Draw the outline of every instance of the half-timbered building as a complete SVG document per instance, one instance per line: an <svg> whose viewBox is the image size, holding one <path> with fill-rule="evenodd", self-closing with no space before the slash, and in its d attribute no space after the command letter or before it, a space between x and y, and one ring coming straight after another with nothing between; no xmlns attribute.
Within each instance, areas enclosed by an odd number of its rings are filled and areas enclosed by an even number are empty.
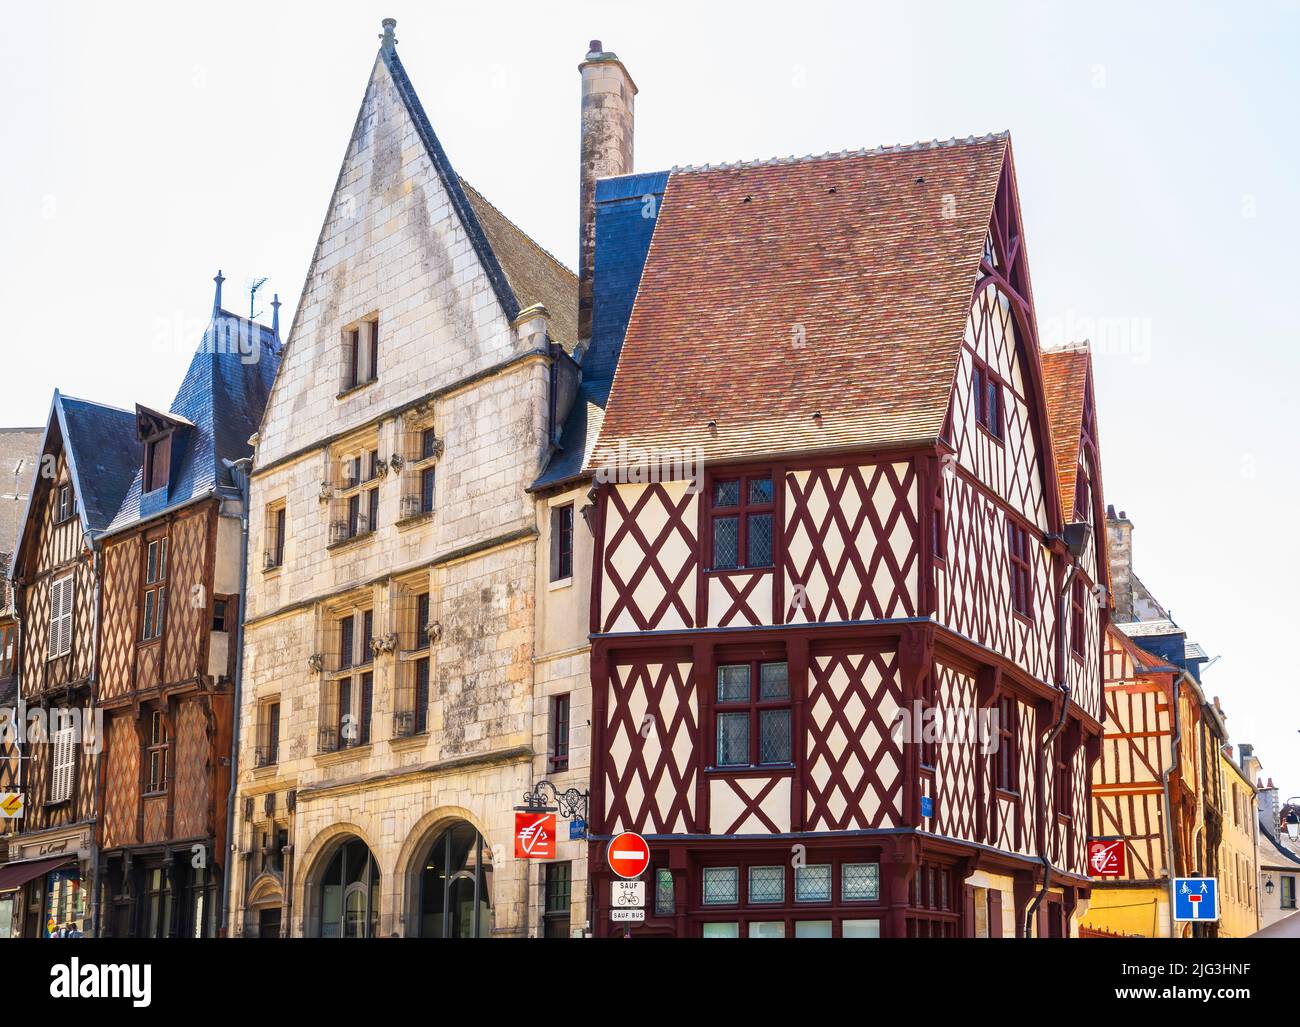
<svg viewBox="0 0 1300 1027"><path fill-rule="evenodd" d="M21 812L14 802L22 799L19 742L21 731L17 716L18 695L17 652L18 623L13 589L9 579L20 521L34 481L42 428L0 429L0 868L8 861L9 837L17 833L21 823ZM0 940L13 936L22 927L20 886L6 887L0 883Z"/></svg>
<svg viewBox="0 0 1300 1027"><path fill-rule="evenodd" d="M95 675L103 568L100 538L112 520L140 462L141 449L130 412L56 393L38 451L39 469L22 519L11 577L18 623L17 649L22 732L20 775L26 804L19 834L10 838L7 863L0 870L0 891L19 888L22 926L14 931L26 937L51 937L70 929L90 935L94 916L96 782L101 749Z"/></svg>
<svg viewBox="0 0 1300 1027"><path fill-rule="evenodd" d="M280 359L277 331L222 309L219 273L212 316L173 401L165 411L136 405L133 428L141 452L127 493L101 538L103 593L98 665L98 699L105 716L98 827L101 935L118 937L211 937L217 933L221 890L226 867L235 668L239 637L244 503L236 463L252 455L248 440L256 429Z"/></svg>
<svg viewBox="0 0 1300 1027"><path fill-rule="evenodd" d="M628 315L614 342L616 366L594 456L596 565L592 602L592 871L597 931L610 934L604 842L622 830L643 833L652 847L652 900L634 933L685 936L989 936L1073 933L1088 889L1084 855L1089 759L1100 731L1100 640L1106 615L1094 587L1106 564L1095 434L1076 404L1074 461L1064 468L1054 450L1009 138L999 136L731 166L677 169L663 177L661 202L644 183L612 178L599 184L611 198L622 187L654 220L648 251L621 293ZM1078 486L1078 501L1062 505L1059 476ZM602 288L598 213L595 294L599 319Z"/></svg>
<svg viewBox="0 0 1300 1027"><path fill-rule="evenodd" d="M1214 935L1214 925L1175 924L1172 913L1172 878L1192 876L1218 877L1223 835L1223 772L1221 751L1228 738L1222 711L1206 700L1199 677L1206 658L1131 572L1132 526L1123 512L1117 517L1111 509L1105 522L1111 538L1110 579L1116 586L1116 611L1150 613L1149 619L1116 621L1104 634L1103 667L1105 728L1101 755L1093 767L1091 787L1092 835L1097 842L1121 847L1117 874L1097 874L1085 922L1087 928L1112 934L1158 937Z"/></svg>

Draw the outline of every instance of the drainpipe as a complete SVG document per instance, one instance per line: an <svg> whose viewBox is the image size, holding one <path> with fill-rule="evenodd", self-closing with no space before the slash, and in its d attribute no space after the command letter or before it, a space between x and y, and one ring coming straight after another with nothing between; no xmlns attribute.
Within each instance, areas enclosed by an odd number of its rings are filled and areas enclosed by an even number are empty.
<svg viewBox="0 0 1300 1027"><path fill-rule="evenodd" d="M1046 770L1047 760L1052 759L1051 748L1066 724L1071 691L1066 673L1067 655L1065 648L1065 630L1068 596L1069 589L1078 565L1072 562L1066 571L1058 598L1057 625L1057 654L1060 679L1057 686L1061 694L1060 714L1045 739L1041 750ZM1024 937L1032 937L1032 926L1035 914L1050 889L1052 866L1048 850L1048 840L1052 833L1048 820L1052 815L1054 800L1046 786L1047 776L1044 772L1042 789L1043 823L1040 846L1040 860L1042 864L1042 882L1038 892L1026 910L1024 924Z"/></svg>
<svg viewBox="0 0 1300 1027"><path fill-rule="evenodd" d="M1161 777L1164 808L1166 855L1169 897L1168 909L1170 938L1176 937L1176 923L1174 919L1176 897L1175 880L1176 875L1172 807L1170 792L1170 778L1179 766L1179 752L1181 741L1181 704L1179 700L1179 690L1182 680L1181 675L1174 683L1171 699L1173 709L1174 727L1171 749L1171 762L1169 767L1161 773Z"/></svg>
<svg viewBox="0 0 1300 1027"><path fill-rule="evenodd" d="M239 584L239 619L236 643L237 647L232 700L233 709L230 766L230 781L227 798L225 849L223 853L222 896L219 914L219 928L226 937L230 936L229 913L231 886L235 861L232 857L235 847L234 828L242 699L243 640L249 549L249 474L252 464L252 458L244 458L236 461L222 460L230 471L241 496L241 558Z"/></svg>
<svg viewBox="0 0 1300 1027"><path fill-rule="evenodd" d="M100 937L100 904L99 899L102 883L98 837L98 815L102 807L103 789L100 760L105 740L97 735L94 772L94 807L91 818L90 864L93 868L94 885L90 890L91 918L91 937ZM94 583L94 594L92 610L93 624L92 628L90 669L88 681L92 716L96 703L99 634L100 634L102 592L102 551L87 531L84 536L91 546Z"/></svg>

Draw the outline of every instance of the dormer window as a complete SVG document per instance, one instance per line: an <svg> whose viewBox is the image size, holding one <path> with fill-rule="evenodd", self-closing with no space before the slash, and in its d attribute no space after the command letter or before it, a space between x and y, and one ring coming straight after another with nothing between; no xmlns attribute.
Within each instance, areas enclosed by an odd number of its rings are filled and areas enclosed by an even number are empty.
<svg viewBox="0 0 1300 1027"><path fill-rule="evenodd" d="M144 470L144 492L151 492L167 486L169 473L171 442L171 435L167 434L146 444L146 458Z"/></svg>

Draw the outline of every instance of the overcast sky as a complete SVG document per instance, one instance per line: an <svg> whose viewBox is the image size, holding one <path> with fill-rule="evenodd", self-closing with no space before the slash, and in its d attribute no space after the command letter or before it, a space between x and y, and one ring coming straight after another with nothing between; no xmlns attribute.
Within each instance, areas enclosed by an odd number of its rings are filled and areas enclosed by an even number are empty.
<svg viewBox="0 0 1300 1027"><path fill-rule="evenodd" d="M1091 337L1095 344L1106 497L1135 521L1135 569L1190 634L1221 660L1206 674L1206 692L1221 696L1234 742L1251 741L1285 796L1300 791L1300 700L1288 648L1296 633L1297 542L1286 518L1297 511L1297 317L1299 3L980 3L615 4L226 2L219 5L98 3L7 6L0 31L0 300L4 321L0 424L41 424L53 389L118 405L168 405L201 332L217 268L225 269L227 307L246 311L248 280L268 275L289 324L377 46L381 17L396 16L400 54L455 168L570 267L576 263L579 64L592 37L621 55L637 83L637 169L814 152L1011 130L1043 341Z"/></svg>

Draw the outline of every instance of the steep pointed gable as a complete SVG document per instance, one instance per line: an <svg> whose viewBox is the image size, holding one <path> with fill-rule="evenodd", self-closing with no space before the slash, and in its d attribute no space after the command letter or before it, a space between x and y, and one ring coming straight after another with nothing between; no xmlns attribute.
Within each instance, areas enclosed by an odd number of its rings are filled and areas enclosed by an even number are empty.
<svg viewBox="0 0 1300 1027"><path fill-rule="evenodd" d="M550 314L552 339L571 351L576 342L577 283L570 272L458 177L439 141L390 39L386 40L374 62L315 247L277 377L258 429L259 468L302 452L305 444L367 419L378 394L370 386L378 380L383 404L414 402L437 389L521 357L527 345L513 328L522 310L541 303ZM378 324L377 375L362 383L350 375L343 334L361 324Z"/></svg>
<svg viewBox="0 0 1300 1027"><path fill-rule="evenodd" d="M670 176L617 369L599 443L602 454L627 446L700 446L708 460L841 447L886 447L940 437L962 336L1007 144L1005 134L980 139L749 165L676 171Z"/></svg>
<svg viewBox="0 0 1300 1027"><path fill-rule="evenodd" d="M166 415L159 417L175 425L172 462L175 472L160 495L144 496L142 459L108 529L115 532L134 522L235 486L225 462L250 457L252 450L247 441L256 431L279 365L281 347L272 329L224 310L215 311Z"/></svg>
<svg viewBox="0 0 1300 1027"><path fill-rule="evenodd" d="M1073 347L1056 350L1047 350L1042 353L1044 388L1051 430L1056 475L1062 508L1068 514L1074 510L1078 463L1082 438L1084 409L1091 361L1086 348Z"/></svg>
<svg viewBox="0 0 1300 1027"><path fill-rule="evenodd" d="M101 532L108 527L141 461L143 450L136 436L135 413L93 402L55 395L80 507L87 526L92 532Z"/></svg>
<svg viewBox="0 0 1300 1027"><path fill-rule="evenodd" d="M106 529L131 483L132 477L142 458L142 449L136 435L134 412L62 395L56 388L37 452L37 461L53 461L61 449L64 453L76 500L77 513L86 534L99 534ZM35 514L53 480L45 474L38 472L24 507L17 533L15 553L20 554L31 541L40 519ZM10 567L10 576L19 574L17 555Z"/></svg>
<svg viewBox="0 0 1300 1027"><path fill-rule="evenodd" d="M435 133L394 46L385 45L380 47L380 59L386 66L414 124L426 151L493 287L507 319L514 320L522 307L488 240L477 214Z"/></svg>

